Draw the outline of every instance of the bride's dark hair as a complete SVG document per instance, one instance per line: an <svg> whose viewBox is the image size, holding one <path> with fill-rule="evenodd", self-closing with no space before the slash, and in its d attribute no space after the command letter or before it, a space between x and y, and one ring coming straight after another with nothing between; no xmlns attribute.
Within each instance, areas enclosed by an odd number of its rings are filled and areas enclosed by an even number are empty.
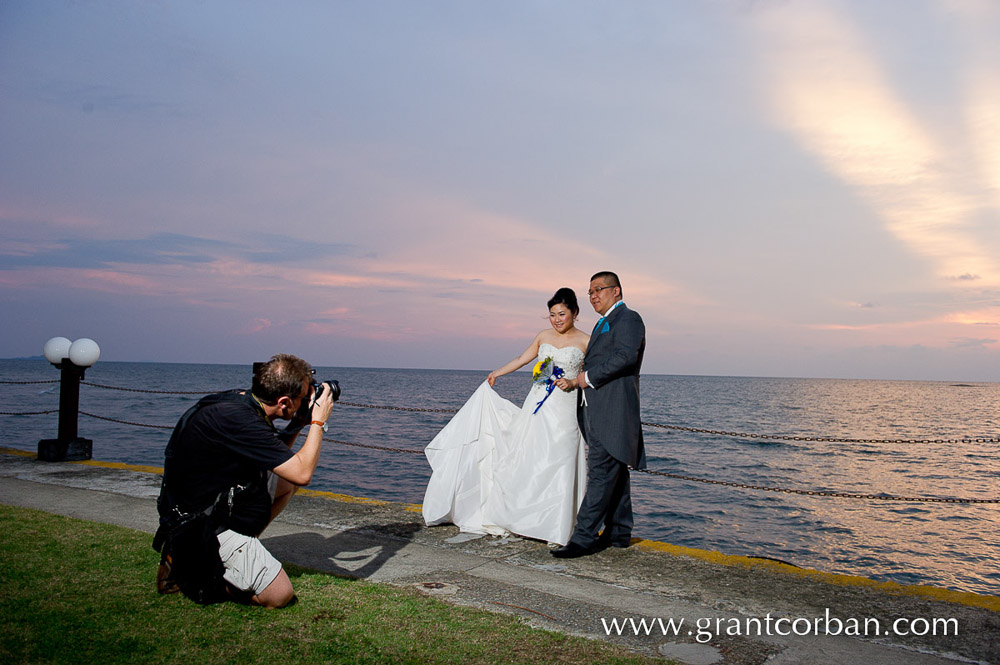
<svg viewBox="0 0 1000 665"><path fill-rule="evenodd" d="M574 316L579 315L579 308L576 296L574 291L566 286L556 291L553 297L548 301L547 306L550 310L555 305L560 304L564 304L570 309Z"/></svg>

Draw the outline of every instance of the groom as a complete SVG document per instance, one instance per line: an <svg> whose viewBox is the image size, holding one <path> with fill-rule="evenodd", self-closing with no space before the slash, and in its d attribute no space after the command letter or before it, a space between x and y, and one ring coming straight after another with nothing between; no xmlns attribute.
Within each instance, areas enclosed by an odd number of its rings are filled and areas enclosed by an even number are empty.
<svg viewBox="0 0 1000 665"><path fill-rule="evenodd" d="M629 466L640 469L646 466L639 410L639 376L645 345L645 326L639 314L627 308L622 300L622 290L617 274L604 271L592 276L588 294L595 311L601 316L593 332L585 355L584 370L576 378L557 382L563 390L583 389L578 409L578 420L588 447L588 468L586 492L578 513L575 529L568 544L552 552L556 558L574 558L595 553L609 546L625 548L630 545L633 522L630 491Z"/></svg>

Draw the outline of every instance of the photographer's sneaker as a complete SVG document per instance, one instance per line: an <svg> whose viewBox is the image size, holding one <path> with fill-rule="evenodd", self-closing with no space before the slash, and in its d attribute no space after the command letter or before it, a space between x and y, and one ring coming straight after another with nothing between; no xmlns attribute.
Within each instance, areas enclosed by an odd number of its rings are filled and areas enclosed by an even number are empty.
<svg viewBox="0 0 1000 665"><path fill-rule="evenodd" d="M156 582L156 587L159 594L171 594L179 592L180 588L172 577L172 557L169 555L163 555L157 571Z"/></svg>

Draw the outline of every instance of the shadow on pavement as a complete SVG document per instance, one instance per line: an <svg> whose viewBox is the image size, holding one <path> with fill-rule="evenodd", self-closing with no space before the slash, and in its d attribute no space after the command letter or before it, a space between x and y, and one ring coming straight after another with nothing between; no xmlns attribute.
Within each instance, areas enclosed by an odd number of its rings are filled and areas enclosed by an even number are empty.
<svg viewBox="0 0 1000 665"><path fill-rule="evenodd" d="M278 560L344 577L366 579L373 575L402 548L412 541L413 536L421 527L416 523L393 523L379 526L377 530L367 527L356 528L337 533L328 537L314 532L305 532L269 538L265 536L261 541Z"/></svg>

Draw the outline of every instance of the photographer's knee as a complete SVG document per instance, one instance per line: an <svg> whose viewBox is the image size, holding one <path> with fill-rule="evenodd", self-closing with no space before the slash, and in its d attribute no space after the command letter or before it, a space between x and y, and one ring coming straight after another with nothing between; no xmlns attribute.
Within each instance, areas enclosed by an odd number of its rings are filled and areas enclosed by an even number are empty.
<svg viewBox="0 0 1000 665"><path fill-rule="evenodd" d="M261 592L254 597L254 603L269 609L277 609L282 608L290 604L295 598L294 590L290 581L284 570L281 570L277 577Z"/></svg>

